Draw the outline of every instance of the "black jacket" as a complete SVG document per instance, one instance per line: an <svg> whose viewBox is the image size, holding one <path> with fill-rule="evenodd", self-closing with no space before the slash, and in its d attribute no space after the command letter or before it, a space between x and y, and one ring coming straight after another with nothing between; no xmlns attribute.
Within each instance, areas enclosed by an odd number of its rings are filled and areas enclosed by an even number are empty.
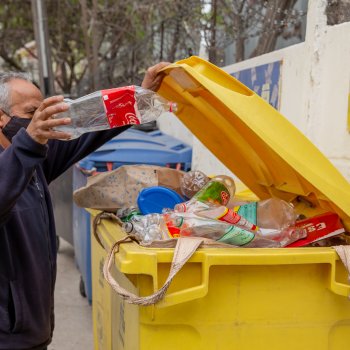
<svg viewBox="0 0 350 350"><path fill-rule="evenodd" d="M124 130L124 127L110 130L85 134L76 140L68 141L50 140L46 146L36 143L22 128L13 139L13 144L4 150L0 146L0 349L12 350L19 349L41 349L50 343L54 326L54 290L56 274L56 237L52 205L48 188L48 184L60 175L72 165Z"/></svg>

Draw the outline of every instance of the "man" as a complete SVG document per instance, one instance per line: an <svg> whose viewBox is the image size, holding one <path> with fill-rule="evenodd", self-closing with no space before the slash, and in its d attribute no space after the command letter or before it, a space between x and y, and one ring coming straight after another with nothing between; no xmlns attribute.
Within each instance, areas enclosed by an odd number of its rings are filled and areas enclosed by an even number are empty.
<svg viewBox="0 0 350 350"><path fill-rule="evenodd" d="M67 110L68 106L63 103L63 96L55 96L44 99L38 88L30 82L24 74L11 72L0 74L0 289L0 349L12 350L19 349L43 350L50 343L54 326L54 290L56 274L56 237L52 205L47 185L72 165L127 128L125 127L84 134L80 138L69 141L60 141L69 138L69 134L53 130L57 126L69 124L71 119L54 119L55 114ZM148 69L142 84L144 88L156 90L161 82L162 76L157 72L168 64L162 62Z"/></svg>

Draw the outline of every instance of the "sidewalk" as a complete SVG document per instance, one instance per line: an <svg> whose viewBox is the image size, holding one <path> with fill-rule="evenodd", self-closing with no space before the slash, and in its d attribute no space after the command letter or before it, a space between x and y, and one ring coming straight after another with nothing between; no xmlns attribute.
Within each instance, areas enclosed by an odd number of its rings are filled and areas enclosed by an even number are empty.
<svg viewBox="0 0 350 350"><path fill-rule="evenodd" d="M56 324L52 342L49 346L47 350L93 350L92 320L92 309L87 300L80 295L79 288L80 274L76 267L74 259L74 251L73 247L62 239L60 239L60 247L58 255L58 266L55 299L55 306Z"/></svg>

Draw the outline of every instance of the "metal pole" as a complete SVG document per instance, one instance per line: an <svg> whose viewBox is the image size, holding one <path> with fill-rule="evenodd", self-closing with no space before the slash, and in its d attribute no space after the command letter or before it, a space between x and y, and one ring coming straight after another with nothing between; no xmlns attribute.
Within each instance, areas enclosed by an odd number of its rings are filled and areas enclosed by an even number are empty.
<svg viewBox="0 0 350 350"><path fill-rule="evenodd" d="M38 52L39 64L39 71L41 91L45 97L49 96L54 94L54 83L52 71L51 58L49 46L47 25L47 21L46 10L44 4L42 0L32 0L32 10L34 21L34 25L35 39L37 47Z"/></svg>

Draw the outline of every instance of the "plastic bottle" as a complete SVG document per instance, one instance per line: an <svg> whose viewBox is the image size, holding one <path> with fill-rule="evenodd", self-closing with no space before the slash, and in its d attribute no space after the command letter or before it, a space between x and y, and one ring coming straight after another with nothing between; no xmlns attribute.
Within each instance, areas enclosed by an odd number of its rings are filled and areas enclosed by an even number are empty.
<svg viewBox="0 0 350 350"><path fill-rule="evenodd" d="M71 124L55 128L55 130L70 133L72 139L79 137L83 133L113 128L131 124L143 124L157 119L163 112L176 110L176 105L167 101L154 92L150 90L137 86L127 86L119 88L98 91L82 97L75 100L65 99L65 102L70 105L68 110L57 115L57 118L71 118Z"/></svg>
<svg viewBox="0 0 350 350"><path fill-rule="evenodd" d="M294 225L296 219L296 215L292 205L278 198L269 198L271 199L248 203L239 206L235 206L231 209L226 207L213 204L209 202L203 202L191 200L187 202L176 205L173 211L180 212L194 212L199 216L228 222L244 229L258 232L266 237L274 237L284 230L286 228Z"/></svg>
<svg viewBox="0 0 350 350"><path fill-rule="evenodd" d="M193 202L189 201L187 202L178 204L174 207L174 211L179 212L193 212L197 215L201 217L223 221L233 224L241 228L251 231L259 231L258 226L250 222L233 210L228 208L224 206L220 206L214 205L210 203L205 203L198 201Z"/></svg>
<svg viewBox="0 0 350 350"><path fill-rule="evenodd" d="M237 227L226 222L199 217L193 213L178 213L174 212L165 214L152 214L146 215L138 221L137 217L133 217L130 223L125 223L123 227L126 232L135 234L138 239L144 243L150 243L155 240L174 238L180 236L184 237L189 236L198 236L218 241L227 244L244 247L283 247L293 242L298 239L305 237L306 231L299 228L291 227L282 232L279 232L279 236L267 238L257 232L255 233Z"/></svg>
<svg viewBox="0 0 350 350"><path fill-rule="evenodd" d="M156 240L161 240L166 239L166 231L165 222L161 214L150 214L146 215L136 215L131 218L128 222L124 222L122 227L126 233L135 235L136 237L141 243L146 244L150 243Z"/></svg>
<svg viewBox="0 0 350 350"><path fill-rule="evenodd" d="M221 205L225 206L229 205L232 201L235 193L236 188L234 180L230 177L225 175L220 175L212 178L194 195L190 201L198 201L206 203L211 203L217 205Z"/></svg>
<svg viewBox="0 0 350 350"><path fill-rule="evenodd" d="M190 199L202 188L209 182L210 178L205 175L202 171L197 170L193 170L193 171L186 172L181 179L180 185L182 194L187 198Z"/></svg>
<svg viewBox="0 0 350 350"><path fill-rule="evenodd" d="M270 231L282 231L283 229L292 225L295 223L297 217L293 206L285 201L278 198L268 198L270 199L263 200L256 202L252 202L241 205L235 206L233 203L233 210L246 219L250 222L258 226L260 230L265 231L265 235Z"/></svg>

